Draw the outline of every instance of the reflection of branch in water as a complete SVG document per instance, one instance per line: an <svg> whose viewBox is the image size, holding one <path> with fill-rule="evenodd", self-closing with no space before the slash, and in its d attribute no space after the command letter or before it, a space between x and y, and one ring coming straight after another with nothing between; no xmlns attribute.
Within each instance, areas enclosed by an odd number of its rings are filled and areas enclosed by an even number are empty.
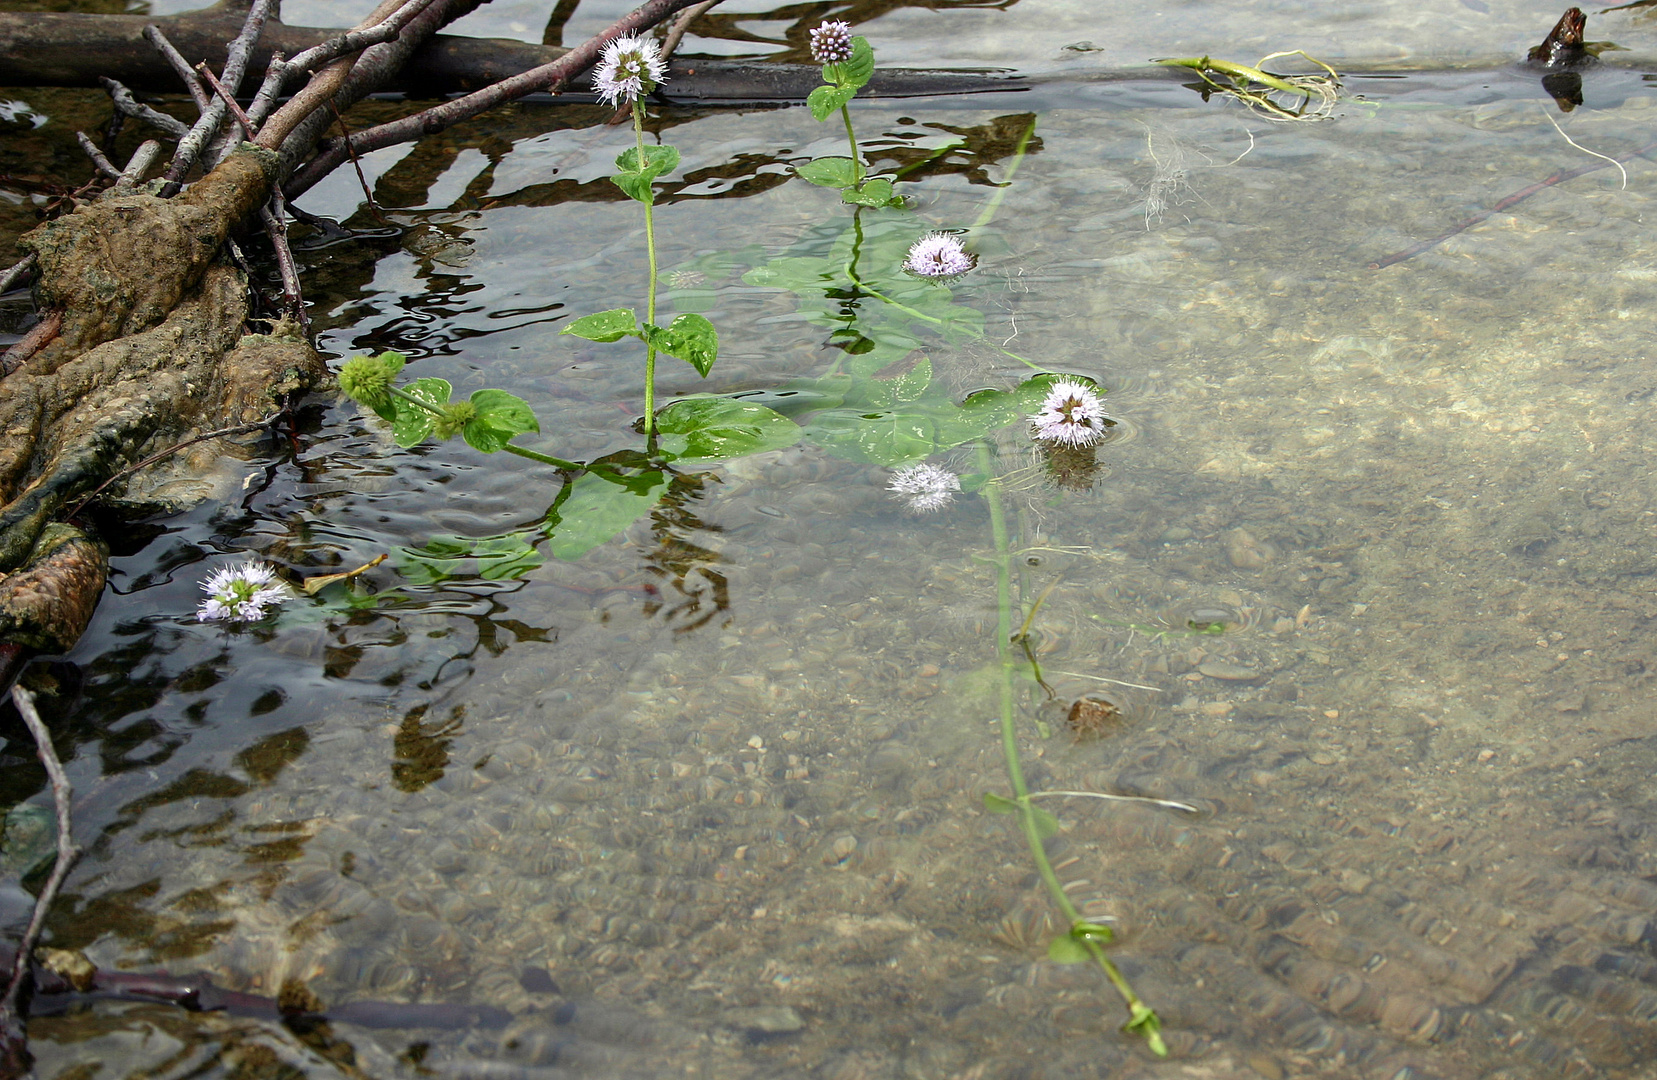
<svg viewBox="0 0 1657 1080"><path fill-rule="evenodd" d="M689 506L702 497L706 482L716 479L710 474L675 475L668 491L651 513L651 530L658 546L646 555L644 569L667 582L683 599L669 604L656 592L643 605L646 618L660 611L676 633L685 633L705 625L717 615L730 611L728 579L710 566L725 561L718 553L688 540L688 534L696 530L719 531L716 526L709 526L693 513Z"/></svg>
<svg viewBox="0 0 1657 1080"><path fill-rule="evenodd" d="M810 63L809 30L827 20L846 21L857 32L858 27L891 13L911 8L935 11L941 8L950 10L973 9L1007 10L1019 0L949 0L941 4L936 0L836 0L830 4L810 0L804 3L784 4L766 12L756 12L745 6L739 11L713 10L699 20L699 36L711 40L769 45L788 45L788 51L781 53L771 51L744 53L721 49L720 55L763 55L768 59L797 63ZM749 29L760 23L783 23L787 27L778 35L761 35Z"/></svg>

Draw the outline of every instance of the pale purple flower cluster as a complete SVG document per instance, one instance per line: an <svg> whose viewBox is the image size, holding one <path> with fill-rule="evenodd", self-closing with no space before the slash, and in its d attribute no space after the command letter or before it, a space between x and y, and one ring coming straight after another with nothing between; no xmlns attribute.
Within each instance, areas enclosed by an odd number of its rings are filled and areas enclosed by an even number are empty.
<svg viewBox="0 0 1657 1080"><path fill-rule="evenodd" d="M911 511L918 513L934 512L948 505L955 494L961 490L959 478L947 470L928 462L903 468L895 472L887 489L896 496L904 500Z"/></svg>
<svg viewBox="0 0 1657 1080"><path fill-rule="evenodd" d="M593 75L593 85L596 92L610 105L629 104L645 95L666 78L666 65L657 42L647 37L624 37L614 39L606 46Z"/></svg>
<svg viewBox="0 0 1657 1080"><path fill-rule="evenodd" d="M1080 382L1071 380L1055 381L1039 411L1030 417L1035 439L1073 447L1088 447L1099 441L1103 436L1106 425L1102 400L1096 391Z"/></svg>
<svg viewBox="0 0 1657 1080"><path fill-rule="evenodd" d="M849 23L842 21L827 21L810 31L810 51L814 60L823 65L843 63L851 58L853 46Z"/></svg>
<svg viewBox="0 0 1657 1080"><path fill-rule="evenodd" d="M966 252L960 239L952 234L941 232L933 232L925 235L911 246L903 265L905 269L916 275L933 278L944 278L957 276L971 270L976 264L976 258Z"/></svg>
<svg viewBox="0 0 1657 1080"><path fill-rule="evenodd" d="M207 578L201 586L209 595L200 605L197 614L198 621L218 621L247 622L256 620L266 615L266 609L292 598L293 592L277 577L274 567L264 563L251 561L238 566L222 567Z"/></svg>

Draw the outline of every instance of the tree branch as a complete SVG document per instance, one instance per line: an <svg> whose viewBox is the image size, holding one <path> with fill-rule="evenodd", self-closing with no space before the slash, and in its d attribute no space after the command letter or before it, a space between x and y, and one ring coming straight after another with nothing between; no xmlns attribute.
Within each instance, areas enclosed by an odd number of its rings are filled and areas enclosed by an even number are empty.
<svg viewBox="0 0 1657 1080"><path fill-rule="evenodd" d="M127 87L112 78L101 78L100 82L106 87L116 109L124 115L145 121L174 138L183 138L190 129L182 122L137 101Z"/></svg>
<svg viewBox="0 0 1657 1080"><path fill-rule="evenodd" d="M165 36L157 26L152 24L144 26L143 35L166 60L186 86L201 113L205 113L211 107L211 101L203 90L190 65Z"/></svg>
<svg viewBox="0 0 1657 1080"><path fill-rule="evenodd" d="M593 64L610 40L646 29L699 0L650 0L590 40L554 61L402 119L360 131L349 137L349 146L359 155L446 128L504 102L538 91L558 89ZM294 199L349 158L344 140L335 140L294 175L284 189L289 199Z"/></svg>
<svg viewBox="0 0 1657 1080"><path fill-rule="evenodd" d="M10 981L0 1004L0 1039L6 1044L0 1052L0 1062L27 1062L26 1036L17 1004L29 981L32 954L41 934L47 912L82 851L73 842L71 815L72 788L53 747L50 735L35 709L32 696L20 686L12 686L11 697L35 741L38 755L47 773L53 796L57 826L57 851L52 871L36 900L28 925L15 955Z"/></svg>

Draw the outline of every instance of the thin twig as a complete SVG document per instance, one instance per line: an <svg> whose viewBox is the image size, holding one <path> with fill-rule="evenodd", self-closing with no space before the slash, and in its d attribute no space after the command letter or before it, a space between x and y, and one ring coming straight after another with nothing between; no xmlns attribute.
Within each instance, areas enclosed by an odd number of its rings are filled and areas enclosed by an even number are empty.
<svg viewBox="0 0 1657 1080"><path fill-rule="evenodd" d="M278 188L273 194L269 206L261 208L260 217L275 254L284 290L284 302L287 312L299 325L302 332L308 336L309 329L297 266L287 239L287 228L283 197Z"/></svg>
<svg viewBox="0 0 1657 1080"><path fill-rule="evenodd" d="M84 132L76 130L76 138L81 147L91 160L98 172L111 179L119 180L123 172L113 164Z"/></svg>
<svg viewBox="0 0 1657 1080"><path fill-rule="evenodd" d="M211 105L211 100L194 74L189 63L176 49L157 26L151 24L145 26L142 32L144 36L169 64L184 83L197 106L199 112L204 113Z"/></svg>
<svg viewBox="0 0 1657 1080"><path fill-rule="evenodd" d="M130 90L118 81L107 77L100 77L99 81L105 86L117 110L127 116L145 121L172 137L182 139L190 129L183 122L139 102L133 96Z"/></svg>
<svg viewBox="0 0 1657 1080"><path fill-rule="evenodd" d="M1045 797L1081 797L1112 801L1133 802L1146 803L1194 814L1201 813L1200 808L1181 802L1145 796L1120 795L1078 790L1049 790L1037 792L1031 792L1028 797L1032 800Z"/></svg>
<svg viewBox="0 0 1657 1080"><path fill-rule="evenodd" d="M226 86L215 76L205 62L197 66L197 71L208 83L218 97L224 108L228 110L243 130L246 139L250 140L256 135L256 125L242 109Z"/></svg>
<svg viewBox="0 0 1657 1080"><path fill-rule="evenodd" d="M162 192L163 197L170 197L177 192L184 177L196 163L204 149L220 128L225 112L221 101L215 100L180 140L165 176L167 183ZM251 50L260 35L275 0L256 0L251 6L241 31L227 48L227 57L221 81L233 95L238 88Z"/></svg>
<svg viewBox="0 0 1657 1080"><path fill-rule="evenodd" d="M310 82L271 115L263 126L257 144L268 149L279 149L288 135L325 102L333 98L351 72L357 53L353 52L340 57L313 74ZM403 5L397 0L382 0L379 6L345 36L369 30L395 15Z"/></svg>
<svg viewBox="0 0 1657 1080"><path fill-rule="evenodd" d="M44 315L24 337L12 345L0 358L0 377L8 376L18 369L43 347L58 335L62 324L63 314L62 310L54 310Z"/></svg>
<svg viewBox="0 0 1657 1080"><path fill-rule="evenodd" d="M670 28L660 49L664 60L672 56L693 21L718 4L721 0L704 0L681 12Z"/></svg>
<svg viewBox="0 0 1657 1080"><path fill-rule="evenodd" d="M291 74L314 70L340 57L395 38L405 25L427 8L435 0L409 0L380 22L364 29L354 30L296 54L286 65Z"/></svg>
<svg viewBox="0 0 1657 1080"><path fill-rule="evenodd" d="M0 273L0 295L10 291L25 279L33 275L36 265L36 256L33 252Z"/></svg>
<svg viewBox="0 0 1657 1080"><path fill-rule="evenodd" d="M1434 237L1393 253L1368 264L1368 270L1380 269L1405 261L1432 249L1453 237L1516 205L1543 190L1564 182L1609 167L1605 163L1597 162L1570 169L1557 171L1548 177L1506 196L1488 209L1479 212L1452 228ZM1657 148L1657 142L1653 142L1610 161L1616 164L1643 156Z"/></svg>
<svg viewBox="0 0 1657 1080"><path fill-rule="evenodd" d="M364 194L369 209L382 224L389 224L373 195L367 180L359 158L351 147L350 140L351 133L344 120L331 101L330 107L344 139L346 148Z"/></svg>
<svg viewBox="0 0 1657 1080"><path fill-rule="evenodd" d="M68 509L62 516L66 519L72 518L92 500L117 481L194 444L212 439L256 430L270 426L283 414L281 410L258 421L223 428L203 433L154 453L114 474Z"/></svg>
<svg viewBox="0 0 1657 1080"><path fill-rule="evenodd" d="M693 0L650 0L585 43L573 49L555 61L502 80L484 88L401 119L356 132L348 143L360 155L435 132L477 115L501 103L538 91L556 92L571 79L592 65L610 40L646 29L697 1ZM333 140L292 177L284 189L290 202L349 159L344 140Z"/></svg>
<svg viewBox="0 0 1657 1080"><path fill-rule="evenodd" d="M29 973L33 951L42 931L47 911L82 852L73 842L71 823L72 788L53 746L51 737L34 706L32 696L20 686L12 686L11 698L35 741L38 755L47 773L54 800L57 826L57 850L53 868L45 885L38 895L26 930L17 950L10 982L0 1005L0 1025L9 1029L18 1024L17 1004Z"/></svg>

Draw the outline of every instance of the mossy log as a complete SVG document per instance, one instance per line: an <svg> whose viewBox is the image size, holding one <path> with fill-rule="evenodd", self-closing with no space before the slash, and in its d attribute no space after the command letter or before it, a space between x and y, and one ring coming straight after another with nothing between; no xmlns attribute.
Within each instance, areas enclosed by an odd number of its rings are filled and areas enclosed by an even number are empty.
<svg viewBox="0 0 1657 1080"><path fill-rule="evenodd" d="M43 543L49 526L73 501L83 498L151 452L211 431L269 418L288 395L325 381L327 369L311 346L298 335L243 333L249 313L246 280L222 255L225 238L268 197L276 173L274 153L245 146L177 200L130 193L93 202L26 235L20 243L38 258L37 300L45 312L61 312L60 332L0 384L0 573L0 640L40 649L67 649L85 626L103 583L103 571L89 572L90 549ZM49 597L56 610L41 608Z"/></svg>

